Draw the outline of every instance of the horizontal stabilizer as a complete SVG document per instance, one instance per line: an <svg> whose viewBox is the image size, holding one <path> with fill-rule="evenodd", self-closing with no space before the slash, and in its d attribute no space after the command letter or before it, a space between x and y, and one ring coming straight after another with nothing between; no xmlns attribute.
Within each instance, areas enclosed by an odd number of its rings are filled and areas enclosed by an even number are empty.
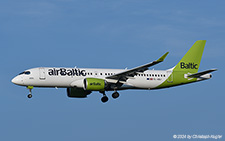
<svg viewBox="0 0 225 141"><path fill-rule="evenodd" d="M205 71L192 74L187 76L188 77L197 78L201 77L201 76L212 72L218 70L216 69L211 69L206 71Z"/></svg>

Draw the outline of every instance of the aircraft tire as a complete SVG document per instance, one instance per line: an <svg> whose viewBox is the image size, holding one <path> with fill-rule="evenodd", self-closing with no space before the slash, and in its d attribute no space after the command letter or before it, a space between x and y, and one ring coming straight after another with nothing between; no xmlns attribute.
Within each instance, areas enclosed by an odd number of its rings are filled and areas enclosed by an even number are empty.
<svg viewBox="0 0 225 141"><path fill-rule="evenodd" d="M32 98L32 94L28 94L27 98L28 96L28 98Z"/></svg>
<svg viewBox="0 0 225 141"><path fill-rule="evenodd" d="M112 95L113 98L115 99L119 97L119 93L118 92L114 92Z"/></svg>
<svg viewBox="0 0 225 141"><path fill-rule="evenodd" d="M104 103L108 101L108 97L107 96L103 96L101 99L102 102Z"/></svg>

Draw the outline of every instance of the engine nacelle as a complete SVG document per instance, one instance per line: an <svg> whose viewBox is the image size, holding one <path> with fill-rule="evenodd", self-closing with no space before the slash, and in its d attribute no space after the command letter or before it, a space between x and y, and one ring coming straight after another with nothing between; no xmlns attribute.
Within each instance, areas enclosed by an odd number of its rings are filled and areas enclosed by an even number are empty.
<svg viewBox="0 0 225 141"><path fill-rule="evenodd" d="M107 83L104 79L94 78L88 78L84 79L84 90L97 91L99 91L104 90L107 84Z"/></svg>
<svg viewBox="0 0 225 141"><path fill-rule="evenodd" d="M67 88L67 95L68 97L79 98L83 98L87 97L87 94L88 96L91 92L92 91L85 90L82 88Z"/></svg>

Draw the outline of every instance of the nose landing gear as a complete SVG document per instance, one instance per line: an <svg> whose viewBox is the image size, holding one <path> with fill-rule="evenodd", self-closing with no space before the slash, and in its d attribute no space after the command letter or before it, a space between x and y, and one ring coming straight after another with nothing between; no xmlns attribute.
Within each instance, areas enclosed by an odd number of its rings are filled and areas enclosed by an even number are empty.
<svg viewBox="0 0 225 141"><path fill-rule="evenodd" d="M28 94L27 96L28 98L32 98L32 94Z"/></svg>
<svg viewBox="0 0 225 141"><path fill-rule="evenodd" d="M29 94L27 96L28 98L32 98L32 92L33 86L27 86L27 89L29 89Z"/></svg>

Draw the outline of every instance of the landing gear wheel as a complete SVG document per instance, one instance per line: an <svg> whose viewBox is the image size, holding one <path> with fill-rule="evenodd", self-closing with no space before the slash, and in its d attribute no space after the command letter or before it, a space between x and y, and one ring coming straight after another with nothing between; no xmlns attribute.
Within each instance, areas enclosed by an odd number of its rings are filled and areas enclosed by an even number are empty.
<svg viewBox="0 0 225 141"><path fill-rule="evenodd" d="M28 96L28 98L32 98L32 94L28 94L27 98Z"/></svg>
<svg viewBox="0 0 225 141"><path fill-rule="evenodd" d="M108 97L107 96L103 96L101 99L102 102L104 103L108 101Z"/></svg>
<svg viewBox="0 0 225 141"><path fill-rule="evenodd" d="M114 92L112 95L113 98L115 99L119 97L119 93L118 92Z"/></svg>
<svg viewBox="0 0 225 141"><path fill-rule="evenodd" d="M27 89L29 89L29 94L27 96L28 98L32 98L32 92L33 86L27 86Z"/></svg>

